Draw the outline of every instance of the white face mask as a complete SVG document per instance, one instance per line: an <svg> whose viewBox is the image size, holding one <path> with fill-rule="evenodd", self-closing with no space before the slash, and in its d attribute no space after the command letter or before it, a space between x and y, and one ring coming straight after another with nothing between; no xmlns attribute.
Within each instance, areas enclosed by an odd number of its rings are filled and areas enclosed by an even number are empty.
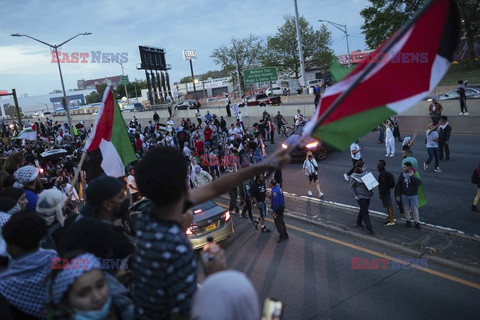
<svg viewBox="0 0 480 320"><path fill-rule="evenodd" d="M74 310L74 317L72 317L76 320L102 320L106 318L110 310L111 302L111 298L110 295L108 299L102 308L101 310L83 311L78 310Z"/></svg>

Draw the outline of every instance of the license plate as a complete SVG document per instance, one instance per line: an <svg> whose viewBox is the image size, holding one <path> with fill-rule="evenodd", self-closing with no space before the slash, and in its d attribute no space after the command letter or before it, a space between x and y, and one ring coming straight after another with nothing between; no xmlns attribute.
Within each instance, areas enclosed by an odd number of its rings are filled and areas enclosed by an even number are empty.
<svg viewBox="0 0 480 320"><path fill-rule="evenodd" d="M216 224L214 223L213 223L209 225L205 228L207 232L215 229L216 228Z"/></svg>

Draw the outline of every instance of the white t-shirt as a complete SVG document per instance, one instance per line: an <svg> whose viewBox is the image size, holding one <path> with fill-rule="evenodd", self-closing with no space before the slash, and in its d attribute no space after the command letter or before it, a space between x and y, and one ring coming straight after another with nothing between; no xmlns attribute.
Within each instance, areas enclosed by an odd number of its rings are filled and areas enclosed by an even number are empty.
<svg viewBox="0 0 480 320"><path fill-rule="evenodd" d="M356 160L360 160L362 158L361 154L360 147L357 143L352 143L350 147L351 153L351 155L352 159ZM353 151L358 151L354 155Z"/></svg>
<svg viewBox="0 0 480 320"><path fill-rule="evenodd" d="M129 175L127 178L128 187L130 194L133 194L138 192L138 190L135 190L130 187L130 185L135 186L133 187L137 188L136 181L135 182L135 177L133 175Z"/></svg>
<svg viewBox="0 0 480 320"><path fill-rule="evenodd" d="M385 135L385 139L388 140L394 140L394 138L393 131L391 127L387 126L386 128Z"/></svg>

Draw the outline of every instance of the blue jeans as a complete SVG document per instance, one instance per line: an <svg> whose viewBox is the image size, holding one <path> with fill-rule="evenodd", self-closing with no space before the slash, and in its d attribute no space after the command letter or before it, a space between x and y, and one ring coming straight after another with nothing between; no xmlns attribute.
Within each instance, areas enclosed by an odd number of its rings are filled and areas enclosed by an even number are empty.
<svg viewBox="0 0 480 320"><path fill-rule="evenodd" d="M264 220L266 216L266 208L267 210L266 203L264 202L258 202L259 206L259 209L260 213L259 211L260 218Z"/></svg>
<svg viewBox="0 0 480 320"><path fill-rule="evenodd" d="M402 193L401 197L405 215L406 215L407 221L410 221L411 217L410 213L413 213L413 218L416 224L417 223L419 222L418 197L418 195L409 196L407 195L403 195Z"/></svg>
<svg viewBox="0 0 480 320"><path fill-rule="evenodd" d="M427 151L429 156L426 162L424 162L428 165L431 162L433 157L435 158L435 168L438 168L439 166L439 156L438 147L434 148L427 148Z"/></svg>

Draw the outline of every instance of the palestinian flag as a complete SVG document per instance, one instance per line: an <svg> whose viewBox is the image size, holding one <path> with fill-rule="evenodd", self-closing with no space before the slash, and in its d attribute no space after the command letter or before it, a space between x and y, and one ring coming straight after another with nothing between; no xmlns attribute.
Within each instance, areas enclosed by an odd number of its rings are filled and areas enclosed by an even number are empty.
<svg viewBox="0 0 480 320"><path fill-rule="evenodd" d="M86 152L90 153L96 150L100 150L102 158L101 167L107 176L120 177L125 175L125 166L132 162L137 160L134 150L127 132L126 125L110 85L105 90L101 107L99 108L98 113L93 130L89 137L85 147Z"/></svg>
<svg viewBox="0 0 480 320"><path fill-rule="evenodd" d="M16 136L11 139L17 139L30 140L32 141L37 140L37 132L30 127L23 129L17 136Z"/></svg>
<svg viewBox="0 0 480 320"><path fill-rule="evenodd" d="M304 135L310 134L317 138L338 149L346 149L351 143L369 132L379 124L391 116L407 110L434 89L448 69L459 37L459 17L458 8L454 0L430 0L413 18L352 71L347 77L326 90L312 119L306 126Z"/></svg>

